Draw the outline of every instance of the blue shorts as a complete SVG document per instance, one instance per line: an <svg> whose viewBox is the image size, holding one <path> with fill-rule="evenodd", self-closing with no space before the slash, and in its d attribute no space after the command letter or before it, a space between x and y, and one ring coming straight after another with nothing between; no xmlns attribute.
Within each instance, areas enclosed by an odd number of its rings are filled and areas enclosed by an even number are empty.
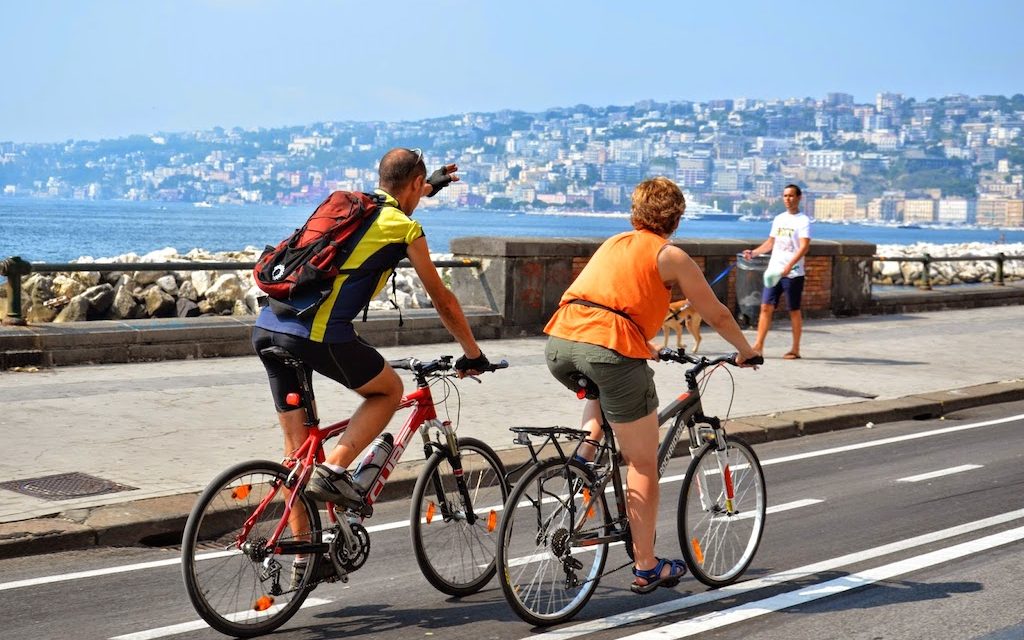
<svg viewBox="0 0 1024 640"><path fill-rule="evenodd" d="M782 277L774 287L764 287L762 295L762 304L777 307L783 292L785 292L789 311L796 311L800 309L805 277L800 275L799 277Z"/></svg>

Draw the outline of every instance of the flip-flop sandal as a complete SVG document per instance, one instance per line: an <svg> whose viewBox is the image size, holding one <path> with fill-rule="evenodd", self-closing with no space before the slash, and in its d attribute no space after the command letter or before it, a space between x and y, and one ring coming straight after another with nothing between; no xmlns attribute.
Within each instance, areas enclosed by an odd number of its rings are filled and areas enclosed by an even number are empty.
<svg viewBox="0 0 1024 640"><path fill-rule="evenodd" d="M652 570L640 570L634 567L633 575L647 582L644 584L639 584L634 581L629 588L635 593L642 594L650 593L659 587L675 587L687 571L685 562L681 560L667 560L659 558L657 564ZM660 575L666 566L670 566L670 573L665 576Z"/></svg>
<svg viewBox="0 0 1024 640"><path fill-rule="evenodd" d="M801 357L800 355L792 352L787 352L781 357L785 360L791 360L800 359Z"/></svg>

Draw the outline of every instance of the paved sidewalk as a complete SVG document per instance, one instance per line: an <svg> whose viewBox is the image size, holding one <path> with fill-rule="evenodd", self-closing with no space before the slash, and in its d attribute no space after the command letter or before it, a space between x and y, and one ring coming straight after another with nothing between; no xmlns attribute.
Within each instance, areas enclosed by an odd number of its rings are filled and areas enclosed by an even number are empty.
<svg viewBox="0 0 1024 640"><path fill-rule="evenodd" d="M244 459L279 459L281 440L261 365L254 356L246 357L71 367L0 374L0 423L8 451L0 465L0 557L90 546L172 542L179 533L196 493L222 469ZM736 385L730 429L756 442L926 415L937 416L971 406L1024 398L1024 373L1018 361L1024 339L1024 306L806 321L801 360L783 361L780 356L789 348L789 326L778 322L769 336L766 365L756 371L730 369ZM522 459L522 451L513 445L509 426L575 425L582 405L547 373L543 355L543 337L482 342L483 349L492 360L509 359L510 369L457 384L462 407L449 398L450 419L459 421L461 434L479 437L493 446L507 462ZM134 489L61 500L47 500L10 489L28 480L76 471ZM324 421L344 418L356 405L355 395L317 377L318 404ZM384 498L405 499L423 456L413 445L384 492ZM705 407L711 414L724 414L732 391L727 370L719 370L707 388ZM683 384L680 365L655 363L656 381L663 401L677 394ZM386 357L457 355L454 343L384 348ZM713 354L728 350L726 343L705 326L702 353Z"/></svg>

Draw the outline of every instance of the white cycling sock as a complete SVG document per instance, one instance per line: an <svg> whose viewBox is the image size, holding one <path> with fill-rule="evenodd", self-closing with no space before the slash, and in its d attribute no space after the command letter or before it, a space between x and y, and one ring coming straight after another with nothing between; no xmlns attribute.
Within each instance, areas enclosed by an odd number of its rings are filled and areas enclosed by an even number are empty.
<svg viewBox="0 0 1024 640"><path fill-rule="evenodd" d="M324 462L321 466L328 468L336 473L340 474L346 471L346 467Z"/></svg>

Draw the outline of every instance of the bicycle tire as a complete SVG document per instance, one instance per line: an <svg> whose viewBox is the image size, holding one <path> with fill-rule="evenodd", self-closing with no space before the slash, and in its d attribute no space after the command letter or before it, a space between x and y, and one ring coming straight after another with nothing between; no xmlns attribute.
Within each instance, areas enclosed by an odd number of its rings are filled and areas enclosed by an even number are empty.
<svg viewBox="0 0 1024 640"><path fill-rule="evenodd" d="M298 588L291 590L291 564L276 562L277 575L239 549L241 528L267 494L287 478L290 471L280 464L268 461L248 461L227 469L211 482L199 497L186 522L182 543L182 572L188 596L201 618L217 631L234 637L251 637L271 632L286 622L298 611L312 587L311 576L317 576L322 554L311 554ZM278 489L276 494L253 525L246 539L259 545L271 535L283 515L285 491ZM311 541L317 543L321 541L320 519L316 504L304 495L300 495L295 508L304 507L309 517ZM291 530L286 526L281 541L291 538ZM275 583L285 593L273 593Z"/></svg>
<svg viewBox="0 0 1024 640"><path fill-rule="evenodd" d="M724 454L727 476L720 471L715 442L704 444L693 456L682 485L677 515L679 542L683 556L694 577L705 585L715 588L733 584L751 564L760 543L764 527L767 503L764 476L759 460L750 445L735 436L728 436ZM731 512L726 502L726 478L730 478L733 489L733 504Z"/></svg>
<svg viewBox="0 0 1024 640"><path fill-rule="evenodd" d="M584 607L596 590L607 559L609 543L605 542L586 547L572 546L572 539L590 533L600 536L609 535L612 518L608 511L606 497L602 491L591 502L592 511L583 512L582 506L593 481L593 474L577 462L563 462L557 459L538 464L528 471L515 486L505 504L498 537L499 580L506 600L520 618L536 626L547 626L568 621ZM580 529L579 524L586 524L587 530Z"/></svg>
<svg viewBox="0 0 1024 640"><path fill-rule="evenodd" d="M418 478L413 492L410 517L410 531L416 560L423 574L430 584L443 593L459 597L478 592L492 579L496 571L496 526L498 514L508 495L509 490L504 467L500 459L490 446L474 438L458 438L458 446L470 502L468 506L458 488L449 457L445 451L437 451L431 455ZM477 519L470 525L465 516L469 506ZM443 500L438 498L438 486L444 496Z"/></svg>

